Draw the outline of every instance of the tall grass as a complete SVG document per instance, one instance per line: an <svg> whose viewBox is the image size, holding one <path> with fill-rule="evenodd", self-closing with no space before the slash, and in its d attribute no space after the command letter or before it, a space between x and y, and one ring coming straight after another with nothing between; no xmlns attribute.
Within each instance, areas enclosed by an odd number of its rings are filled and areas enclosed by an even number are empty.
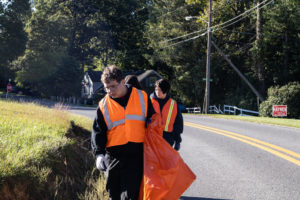
<svg viewBox="0 0 300 200"><path fill-rule="evenodd" d="M18 174L26 173L31 170L31 163L33 162L38 165L40 161L45 159L47 152L51 151L55 152L58 148L63 146L70 142L64 135L69 127L69 123L68 113L56 110L56 111L31 104L18 104L11 102L1 101L0 106L0 177L11 176Z"/></svg>
<svg viewBox="0 0 300 200"><path fill-rule="evenodd" d="M89 138L92 120L86 118L73 115L63 110L61 110L59 106L54 109L38 106L33 103L18 103L0 100L0 182L8 177L21 177L25 175L36 178L41 183L49 180L49 174L54 172L56 167L61 167L61 164L67 161L56 160L59 158L58 154L65 155L69 163L65 163L66 165L79 165L78 169L80 173L86 168L82 168L84 161L87 167L93 170L94 163L86 163L93 159L90 155L78 155L80 148L85 148L88 153L89 141L77 141L65 136L68 134L75 134L73 137L77 137L74 131L75 129L82 134L87 134L82 138ZM85 184L89 187L85 193L78 193L78 198L86 197L90 196L89 199L104 199L99 197L104 195L103 177L99 179L99 174L91 175L91 172L82 172L92 176L86 177ZM89 159L82 159L85 156L89 156ZM85 146L79 146L84 142ZM97 191L100 187L101 192ZM74 123L77 128L74 129ZM80 158L83 160L78 160Z"/></svg>

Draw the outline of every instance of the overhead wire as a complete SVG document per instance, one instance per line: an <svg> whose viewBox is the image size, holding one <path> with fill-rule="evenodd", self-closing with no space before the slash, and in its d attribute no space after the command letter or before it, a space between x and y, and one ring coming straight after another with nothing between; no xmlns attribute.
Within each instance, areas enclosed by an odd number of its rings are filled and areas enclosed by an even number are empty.
<svg viewBox="0 0 300 200"><path fill-rule="evenodd" d="M229 20L228 20L225 22L212 26L211 29L215 28L222 25L226 24L231 21L233 21L233 19L236 19L248 13L249 11L249 10L251 11L269 0L266 0L262 2L261 3L254 7L237 16ZM208 28L204 29L203 29L189 33L183 35L170 39L163 41L160 42L163 43L171 41L185 37L189 36L190 35L198 33L203 31L207 31L209 29ZM272 1L274 0L270 0Z"/></svg>
<svg viewBox="0 0 300 200"><path fill-rule="evenodd" d="M203 29L187 34L185 34L185 36L197 33L202 31L206 31L206 32L204 32L199 35L194 36L194 37L183 40L166 46L159 48L161 49L165 49L170 47L196 39L207 34L207 32L208 29ZM249 13L249 10L253 11L252 10L255 8L252 8L239 15L244 17L238 19L237 17L233 17L238 20L234 21L231 23L219 28L214 30L212 30L212 32L216 31L221 30L236 23L249 16L252 13ZM270 0L270 2L269 2L264 5L260 7L260 9L266 6L274 1L275 0ZM180 37L173 38L167 41L172 41L184 37L182 36L178 36ZM229 20L221 24L223 24L223 25L231 21L232 21L233 18ZM138 49L134 49L128 52L130 52L140 50L140 49L139 47ZM264 3L262 2L263 3L259 4L256 6L254 7L256 8ZM222 26L219 24L214 26L212 27L215 27ZM263 1L265 2L269 1L267 0ZM142 49L146 49L144 48L140 48ZM247 12L247 15L244 14L246 14ZM162 41L161 43L163 43Z"/></svg>
<svg viewBox="0 0 300 200"><path fill-rule="evenodd" d="M207 34L207 32L205 32L201 34L188 39L174 43L170 45L160 48L160 49L164 49L169 47L174 46L178 44L186 42L192 40L196 39Z"/></svg>
<svg viewBox="0 0 300 200"><path fill-rule="evenodd" d="M164 43L179 39L184 37L188 37L187 36L195 34L200 32L204 32L208 30L208 28L204 29L200 29L200 30L185 34L186 35L183 35L170 39L163 41L159 42L161 43Z"/></svg>
<svg viewBox="0 0 300 200"><path fill-rule="evenodd" d="M239 19L238 19L235 21L222 27L212 30L212 32L213 32L224 29L227 27L232 25L238 22L252 14L253 13L250 13L246 15ZM275 1L273 0L269 0L271 1L267 3L259 8L260 9L261 9L266 6Z"/></svg>
<svg viewBox="0 0 300 200"><path fill-rule="evenodd" d="M261 5L268 1L271 1L260 7L260 9L266 6L275 0L266 0L264 1L252 8L237 16L225 22L215 25L211 27L212 32L219 30L220 30L227 27L232 25L245 18L251 14L250 12L251 11L257 8ZM183 35L170 39L163 41L159 42L161 43L165 43L168 42L185 37L190 36L188 35L193 35L193 34L208 30L208 28L204 29L203 29L189 33ZM220 25L220 28L216 29L213 28L219 27ZM229 24L226 23L231 22L232 20L233 22ZM237 19L238 20L234 21L233 20L233 19ZM195 36L196 38L193 37L194 39L199 38ZM239 19L238 18L242 16L243 17ZM175 44L179 44L181 43L177 43ZM249 12L250 14L248 14ZM188 39L187 41L189 41ZM172 46L174 46L173 44ZM244 15L246 16L243 16ZM228 25L225 25L226 24ZM223 26L224 25L226 26Z"/></svg>
<svg viewBox="0 0 300 200"><path fill-rule="evenodd" d="M219 27L217 26L222 26L222 25L234 20L242 16L242 15L246 15L244 14L248 13L257 8L261 5L267 2L268 1L270 0L264 0L264 1L258 4L252 8L247 10L243 13L225 22L211 27L212 28Z"/></svg>
<svg viewBox="0 0 300 200"><path fill-rule="evenodd" d="M260 9L264 7L273 2L275 1L273 0L266 0L262 2L254 7L235 17L223 23L221 23L211 27L211 29L218 27L220 27L219 28L212 30L212 32L224 29L227 27L232 25L236 23L249 16L253 10L261 6ZM159 49L164 49L183 43L196 39L207 34L207 32L208 28L204 29L203 29L189 33L167 40L159 42L159 43L163 43L172 41L194 34L201 32L203 32L201 34L172 44L162 47ZM188 6L189 5L185 5L180 7L161 16L159 17L162 17L168 14L168 13L175 12L180 9ZM134 51L145 49L147 48L136 48L138 49L134 49L126 53L128 53ZM232 23L228 24L226 23L233 21ZM243 47L237 50L237 51L243 48ZM238 20L239 17L243 17L239 19ZM264 4L266 5L261 5Z"/></svg>

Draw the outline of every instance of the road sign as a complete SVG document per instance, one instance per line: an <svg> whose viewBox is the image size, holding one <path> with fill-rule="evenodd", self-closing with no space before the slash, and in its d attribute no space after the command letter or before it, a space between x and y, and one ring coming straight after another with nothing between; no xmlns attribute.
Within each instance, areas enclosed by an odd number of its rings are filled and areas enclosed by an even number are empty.
<svg viewBox="0 0 300 200"><path fill-rule="evenodd" d="M12 86L9 82L7 85L7 92L12 92Z"/></svg>
<svg viewBox="0 0 300 200"><path fill-rule="evenodd" d="M273 118L274 116L279 117L283 117L287 116L287 105L273 105L272 110L272 114Z"/></svg>

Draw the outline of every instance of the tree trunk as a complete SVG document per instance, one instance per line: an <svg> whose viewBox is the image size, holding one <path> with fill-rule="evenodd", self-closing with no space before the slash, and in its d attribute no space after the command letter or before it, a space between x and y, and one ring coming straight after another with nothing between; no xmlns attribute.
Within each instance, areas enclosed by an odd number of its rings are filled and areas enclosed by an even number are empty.
<svg viewBox="0 0 300 200"><path fill-rule="evenodd" d="M287 19L288 19L287 12L287 6L285 3L285 13L286 27L284 37L284 44L283 46L284 50L283 48L284 54L284 61L283 78L283 84L287 84L289 82L288 78L289 80L289 68L288 64L289 62L288 57L289 59L288 54L288 26L287 28L288 24Z"/></svg>
<svg viewBox="0 0 300 200"><path fill-rule="evenodd" d="M257 9L257 13L256 32L256 39L257 47L258 51L257 52L255 63L258 74L259 86L259 93L264 97L266 96L265 81L264 73L263 56L262 41L263 37L262 32L262 9L258 8ZM258 0L258 4L260 4L262 0Z"/></svg>

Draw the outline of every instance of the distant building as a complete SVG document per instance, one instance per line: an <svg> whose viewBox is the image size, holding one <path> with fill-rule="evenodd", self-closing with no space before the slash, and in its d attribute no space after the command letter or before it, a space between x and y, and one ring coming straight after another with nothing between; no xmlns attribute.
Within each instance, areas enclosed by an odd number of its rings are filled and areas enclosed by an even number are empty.
<svg viewBox="0 0 300 200"><path fill-rule="evenodd" d="M94 99L96 94L97 95L104 96L105 94L104 88L102 83L101 80L102 71L91 71L91 70L86 72L83 78L82 83L81 97L85 99ZM160 74L153 70L144 70L146 71L128 72L124 72L124 76L129 75L136 75L144 90L149 94L153 92L154 90L154 86L156 81L162 78Z"/></svg>
<svg viewBox="0 0 300 200"><path fill-rule="evenodd" d="M90 70L86 72L83 78L82 82L81 97L85 99L91 99L93 98L96 91L103 87L103 85L101 81L100 81L102 73L102 71L94 71Z"/></svg>

